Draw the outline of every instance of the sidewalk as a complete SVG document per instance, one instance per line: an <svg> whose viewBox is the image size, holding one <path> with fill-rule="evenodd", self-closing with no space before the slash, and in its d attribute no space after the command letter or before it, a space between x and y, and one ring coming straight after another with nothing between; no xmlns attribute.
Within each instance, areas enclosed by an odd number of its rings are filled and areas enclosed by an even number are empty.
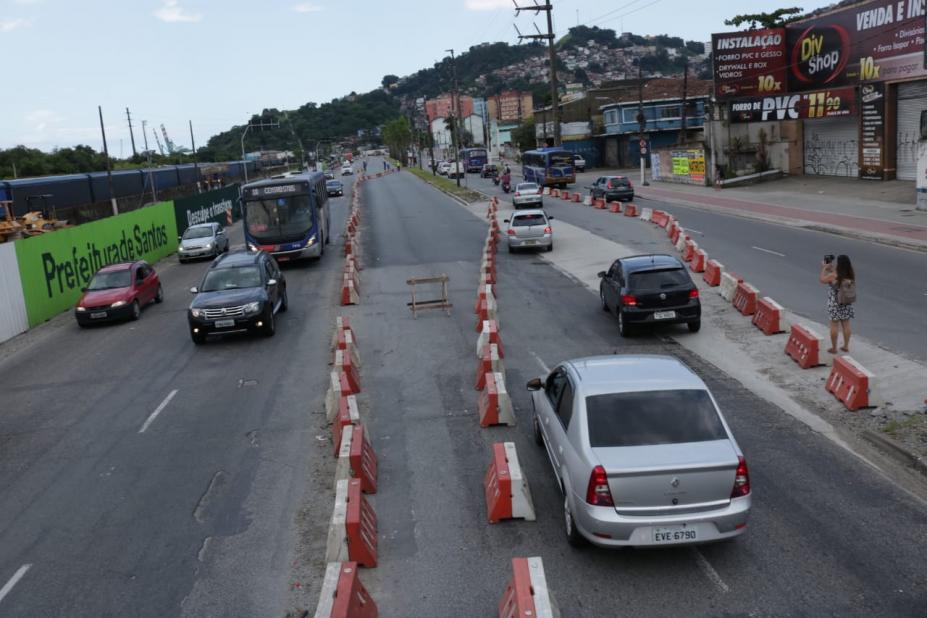
<svg viewBox="0 0 927 618"><path fill-rule="evenodd" d="M741 187L718 190L708 187L651 181L650 186L642 187L635 182L635 190L638 197L725 212L740 216L775 221L927 252L927 211L916 211L913 185L900 181L872 182L843 178L806 176L792 177ZM616 173L627 175L634 181L639 178L639 170L598 170L594 173L581 174L577 179L577 185L591 184L593 176Z"/></svg>

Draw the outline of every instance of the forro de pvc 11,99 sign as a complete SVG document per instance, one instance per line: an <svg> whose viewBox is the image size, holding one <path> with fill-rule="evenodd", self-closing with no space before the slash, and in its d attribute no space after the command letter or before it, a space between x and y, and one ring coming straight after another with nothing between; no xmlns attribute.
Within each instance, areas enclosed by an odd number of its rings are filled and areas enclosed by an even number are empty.
<svg viewBox="0 0 927 618"><path fill-rule="evenodd" d="M856 95L854 87L844 87L818 91L746 98L731 101L731 122L773 121L828 118L851 116L856 114Z"/></svg>

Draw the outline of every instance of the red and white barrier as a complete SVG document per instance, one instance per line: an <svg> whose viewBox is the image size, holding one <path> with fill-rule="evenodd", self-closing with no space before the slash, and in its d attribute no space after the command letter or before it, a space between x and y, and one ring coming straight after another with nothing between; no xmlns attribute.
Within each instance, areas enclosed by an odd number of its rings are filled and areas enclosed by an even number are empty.
<svg viewBox="0 0 927 618"><path fill-rule="evenodd" d="M784 308L769 297L763 297L758 301L755 312L752 319L752 324L761 330L764 334L768 336L784 332Z"/></svg>
<svg viewBox="0 0 927 618"><path fill-rule="evenodd" d="M359 565L370 568L377 567L377 520L373 509L361 492L361 479L351 479L337 481L335 504L330 522L326 552L326 562L356 561Z"/></svg>
<svg viewBox="0 0 927 618"><path fill-rule="evenodd" d="M867 370L850 356L838 356L834 357L832 369L826 383L826 390L835 396L848 410L852 411L873 406L872 390L874 379L874 374Z"/></svg>
<svg viewBox="0 0 927 618"><path fill-rule="evenodd" d="M657 226L665 228L669 221L669 215L665 211L659 210L654 210L652 215L651 220Z"/></svg>
<svg viewBox="0 0 927 618"><path fill-rule="evenodd" d="M551 194L551 190L550 187L545 186L544 188L543 186L543 195L547 196Z"/></svg>
<svg viewBox="0 0 927 618"><path fill-rule="evenodd" d="M484 374L485 387L480 396L478 408L480 419L480 427L486 427L496 425L515 425L514 413L510 398L505 385L504 375L496 372Z"/></svg>
<svg viewBox="0 0 927 618"><path fill-rule="evenodd" d="M358 576L358 566L356 562L347 561L343 562L328 562L319 599L314 618L377 618L377 607L372 598L362 584Z"/></svg>
<svg viewBox="0 0 927 618"><path fill-rule="evenodd" d="M638 212L637 207L635 204L628 202L624 207L624 215L628 217L638 217Z"/></svg>
<svg viewBox="0 0 927 618"><path fill-rule="evenodd" d="M603 209L606 207L606 203L604 198L595 198L593 202L593 206L597 209Z"/></svg>
<svg viewBox="0 0 927 618"><path fill-rule="evenodd" d="M476 351L477 359L481 357L484 346L490 343L498 345L498 353L501 358L505 358L504 350L498 330L498 323L494 320L484 320L481 331L477 341Z"/></svg>
<svg viewBox="0 0 927 618"><path fill-rule="evenodd" d="M330 384L327 391L325 400L326 418L329 423L333 422L338 413L341 398L353 394L350 384L347 377L343 372L333 370L330 374Z"/></svg>
<svg viewBox="0 0 927 618"><path fill-rule="evenodd" d="M704 273L706 269L707 253L701 249L696 249L690 264L690 271L697 273Z"/></svg>
<svg viewBox="0 0 927 618"><path fill-rule="evenodd" d="M497 312L498 306L493 292L492 285L487 285L478 287L478 293L476 302L474 308L474 313L478 314L480 310L480 305L484 300L489 308L490 307Z"/></svg>
<svg viewBox="0 0 927 618"><path fill-rule="evenodd" d="M363 425L358 424L352 428L352 433L349 445L349 462L351 475L355 478L360 480L361 491L366 494L374 494L377 490L378 460Z"/></svg>
<svg viewBox="0 0 927 618"><path fill-rule="evenodd" d="M504 592L499 604L499 618L558 618L561 614L554 598L548 588L541 557L531 557L529 558L512 558L512 565L513 575Z"/></svg>
<svg viewBox="0 0 927 618"><path fill-rule="evenodd" d="M648 222L652 222L653 212L652 208L646 207L641 209L640 218L643 221Z"/></svg>
<svg viewBox="0 0 927 618"><path fill-rule="evenodd" d="M359 411L355 394L339 398L338 409L335 419L332 424L332 434L334 449L334 454L337 456L341 448L342 442L344 438L344 428L360 423Z"/></svg>
<svg viewBox="0 0 927 618"><path fill-rule="evenodd" d="M694 259L695 252L698 248L697 243L687 236L685 239L683 247L683 262L690 262Z"/></svg>
<svg viewBox="0 0 927 618"><path fill-rule="evenodd" d="M622 213L621 203L617 201L609 202L609 207L608 209L610 213L618 214Z"/></svg>
<svg viewBox="0 0 927 618"><path fill-rule="evenodd" d="M350 354L345 350L336 350L334 360L334 366L336 370L342 372L346 377L352 393L357 393L361 392L359 376L354 365Z"/></svg>
<svg viewBox="0 0 927 618"><path fill-rule="evenodd" d="M593 199L591 195L587 195L583 200L583 205L588 206L593 206Z"/></svg>
<svg viewBox="0 0 927 618"><path fill-rule="evenodd" d="M792 324L789 338L786 344L785 351L803 370L823 365L821 354L824 349L824 339L815 331L809 327Z"/></svg>
<svg viewBox="0 0 927 618"><path fill-rule="evenodd" d="M710 286L715 287L719 286L721 282L721 277L725 269L723 264L716 260L711 259L706 262L703 276L703 280Z"/></svg>
<svg viewBox="0 0 927 618"><path fill-rule="evenodd" d="M484 478L484 490L487 506L488 523L497 523L504 519L523 519L533 522L536 518L529 486L525 478L518 460L516 448L514 442L493 443L493 456Z"/></svg>
<svg viewBox="0 0 927 618"><path fill-rule="evenodd" d="M504 375L505 371L503 359L500 357L497 345L491 343L484 346L478 366L475 387L476 390L484 390L486 381L485 378L488 373L500 373Z"/></svg>
<svg viewBox="0 0 927 618"><path fill-rule="evenodd" d="M745 282L739 282L735 290L734 296L731 304L744 316L752 316L756 311L758 300L758 290L751 285Z"/></svg>
<svg viewBox="0 0 927 618"><path fill-rule="evenodd" d="M576 192L573 192L571 196L573 204L574 203L582 203L582 197L580 193Z"/></svg>
<svg viewBox="0 0 927 618"><path fill-rule="evenodd" d="M359 295L352 276L346 272L343 276L341 297L340 301L342 306L355 305L359 303Z"/></svg>
<svg viewBox="0 0 927 618"><path fill-rule="evenodd" d="M735 273L723 272L721 275L720 282L719 293L723 299L729 302L732 302L739 282L741 281Z"/></svg>
<svg viewBox="0 0 927 618"><path fill-rule="evenodd" d="M350 324L349 318L345 316L336 317L335 329L331 340L330 349L333 353L337 349L344 349L338 345L339 341L339 337L342 332L351 332L352 341L356 343L356 336Z"/></svg>

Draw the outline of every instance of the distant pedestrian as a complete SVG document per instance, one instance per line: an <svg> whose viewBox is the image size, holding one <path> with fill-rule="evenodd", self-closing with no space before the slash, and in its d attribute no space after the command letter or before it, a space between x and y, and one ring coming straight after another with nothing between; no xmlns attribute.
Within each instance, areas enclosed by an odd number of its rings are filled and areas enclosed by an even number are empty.
<svg viewBox="0 0 927 618"><path fill-rule="evenodd" d="M832 354L837 354L838 324L842 331L844 344L840 349L844 352L849 352L849 342L851 335L851 329L850 320L855 318L853 304L856 300L856 283L854 271L848 255L838 255L834 264L834 256L828 254L823 261L819 279L822 284L828 285L827 309L830 321L830 330L831 348L827 351Z"/></svg>
<svg viewBox="0 0 927 618"><path fill-rule="evenodd" d="M367 163L366 159L365 159L362 164L363 166L363 170L366 174L367 168Z"/></svg>

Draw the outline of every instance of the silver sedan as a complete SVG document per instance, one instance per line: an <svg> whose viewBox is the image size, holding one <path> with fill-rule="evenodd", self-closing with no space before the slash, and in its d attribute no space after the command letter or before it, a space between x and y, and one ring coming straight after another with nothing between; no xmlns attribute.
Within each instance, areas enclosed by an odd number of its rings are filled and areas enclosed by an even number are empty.
<svg viewBox="0 0 927 618"><path fill-rule="evenodd" d="M503 221L509 224L506 233L509 253L516 249L529 248L542 248L550 252L553 248L552 228L550 222L553 218L546 215L543 210L526 210L513 212L511 218Z"/></svg>
<svg viewBox="0 0 927 618"><path fill-rule="evenodd" d="M215 257L229 250L230 241L225 231L220 224L213 222L193 225L186 229L180 239L180 244L178 248L178 260L182 263L194 259L204 257Z"/></svg>
<svg viewBox="0 0 927 618"><path fill-rule="evenodd" d="M531 182L523 182L516 185L512 201L515 208L528 207L541 208L543 204L542 188L538 184Z"/></svg>
<svg viewBox="0 0 927 618"><path fill-rule="evenodd" d="M588 542L602 546L654 546L704 543L732 538L744 533L751 505L750 483L746 460L707 387L697 375L677 359L666 356L626 356L617 355L570 360L559 365L545 379L537 378L527 383L533 399L535 440L545 448L564 497L564 528L568 541L575 546Z"/></svg>

